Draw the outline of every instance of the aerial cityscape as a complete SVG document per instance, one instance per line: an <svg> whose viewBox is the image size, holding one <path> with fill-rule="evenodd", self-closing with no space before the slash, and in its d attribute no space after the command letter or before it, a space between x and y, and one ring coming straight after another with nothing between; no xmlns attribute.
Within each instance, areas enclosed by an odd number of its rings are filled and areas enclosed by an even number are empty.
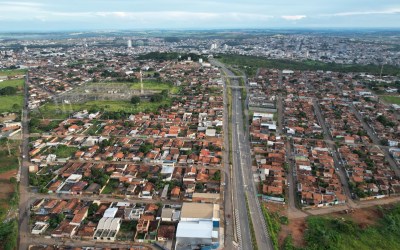
<svg viewBox="0 0 400 250"><path fill-rule="evenodd" d="M158 249L162 250L211 249L243 250L400 249L400 5L395 1L369 2L360 7L360 1L339 1L322 6L313 0L306 4L288 0L276 5L267 1L191 1L191 5L179 0L130 3L124 0L108 1L1 1L0 62L0 249L10 250L115 249Z"/></svg>

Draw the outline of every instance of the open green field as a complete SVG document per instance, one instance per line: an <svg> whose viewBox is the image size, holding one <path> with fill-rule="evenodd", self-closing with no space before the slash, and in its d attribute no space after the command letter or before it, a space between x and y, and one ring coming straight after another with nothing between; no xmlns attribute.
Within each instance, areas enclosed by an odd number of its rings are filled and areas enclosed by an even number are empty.
<svg viewBox="0 0 400 250"><path fill-rule="evenodd" d="M24 84L24 80L20 79L17 79L13 80L7 80L0 82L0 88L9 87L16 87L16 88L20 87L22 88Z"/></svg>
<svg viewBox="0 0 400 250"><path fill-rule="evenodd" d="M48 103L44 105L40 108L40 112L44 118L52 119L63 119L67 117L69 113L72 113L77 111L95 109L100 111L115 112L123 111L132 114L146 111L151 112L155 112L162 106L167 105L171 105L171 99L167 99L160 102L155 103L151 102L140 102L139 104L135 105L127 101L90 101L85 103L79 104L64 105L66 111L64 112L62 104L57 106L53 103Z"/></svg>
<svg viewBox="0 0 400 250"><path fill-rule="evenodd" d="M13 70L0 70L0 76L7 76L24 75L26 72L26 70L22 69L17 69Z"/></svg>
<svg viewBox="0 0 400 250"><path fill-rule="evenodd" d="M217 59L226 64L231 65L236 65L243 69L248 76L254 76L258 68L284 69L299 70L321 70L328 71L345 72L343 73L352 72L367 72L371 74L379 75L381 70L381 66L377 65L370 65L348 64L325 63L323 62L309 60L303 61L295 61L279 59L270 59L259 57L252 56L232 55L220 55ZM400 68L393 66L389 65L385 65L382 73L385 75L400 75Z"/></svg>
<svg viewBox="0 0 400 250"><path fill-rule="evenodd" d="M3 112L20 112L22 108L23 102L23 96L21 95L16 95L14 96L0 96L0 113Z"/></svg>
<svg viewBox="0 0 400 250"><path fill-rule="evenodd" d="M400 105L400 96L380 96L380 98L384 100L386 102L392 104L396 104Z"/></svg>
<svg viewBox="0 0 400 250"><path fill-rule="evenodd" d="M145 90L158 90L160 91L165 90L169 90L170 92L170 94L176 94L179 92L179 88L168 83L161 83L154 81L144 81L143 84ZM132 89L139 90L141 89L141 84L139 83L133 83L131 86Z"/></svg>
<svg viewBox="0 0 400 250"><path fill-rule="evenodd" d="M76 147L69 147L64 145L60 145L57 147L51 148L50 153L54 154L59 158L66 158L74 156L74 155L78 150L78 148Z"/></svg>

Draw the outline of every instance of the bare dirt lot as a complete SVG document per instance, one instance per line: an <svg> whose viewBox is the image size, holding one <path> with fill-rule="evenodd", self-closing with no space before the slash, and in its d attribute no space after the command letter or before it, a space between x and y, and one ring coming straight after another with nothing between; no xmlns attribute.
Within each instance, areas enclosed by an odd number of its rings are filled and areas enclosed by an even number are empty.
<svg viewBox="0 0 400 250"><path fill-rule="evenodd" d="M0 191L1 189L0 196L0 207L7 208L8 208L9 200L10 197L14 190L13 184L8 181L0 181Z"/></svg>
<svg viewBox="0 0 400 250"><path fill-rule="evenodd" d="M272 213L278 212L277 213L281 216L288 216L288 209L287 204L283 204L270 202L265 202L263 203L268 210L269 211Z"/></svg>
<svg viewBox="0 0 400 250"><path fill-rule="evenodd" d="M11 177L15 177L17 173L17 172L16 168L15 170L13 170L6 172L0 174L0 180L10 180ZM1 184L0 187L1 189Z"/></svg>

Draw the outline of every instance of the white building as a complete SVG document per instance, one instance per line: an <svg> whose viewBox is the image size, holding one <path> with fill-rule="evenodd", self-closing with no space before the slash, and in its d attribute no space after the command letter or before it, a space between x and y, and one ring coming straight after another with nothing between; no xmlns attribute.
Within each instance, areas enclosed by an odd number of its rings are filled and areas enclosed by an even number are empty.
<svg viewBox="0 0 400 250"><path fill-rule="evenodd" d="M114 207L106 209L104 213L103 218L114 218L118 210L118 208L117 207Z"/></svg>
<svg viewBox="0 0 400 250"><path fill-rule="evenodd" d="M175 249L191 249L198 245L214 245L218 244L219 218L219 204L199 203L189 203L185 202L182 206L181 215L181 219L178 225L176 236L176 242Z"/></svg>
<svg viewBox="0 0 400 250"><path fill-rule="evenodd" d="M49 223L45 222L36 222L33 228L31 233L37 235L41 234L46 231L46 230L49 226Z"/></svg>
<svg viewBox="0 0 400 250"><path fill-rule="evenodd" d="M121 218L107 218L103 217L99 222L93 237L94 240L103 241L115 241L116 237L117 234L120 228L121 222Z"/></svg>

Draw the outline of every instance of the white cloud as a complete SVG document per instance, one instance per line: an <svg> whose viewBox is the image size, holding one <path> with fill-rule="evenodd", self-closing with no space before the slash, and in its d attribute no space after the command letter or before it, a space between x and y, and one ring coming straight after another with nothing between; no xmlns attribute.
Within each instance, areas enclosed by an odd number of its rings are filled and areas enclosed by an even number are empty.
<svg viewBox="0 0 400 250"><path fill-rule="evenodd" d="M345 12L341 12L332 14L322 15L323 16L348 16L363 15L367 15L386 14L400 14L400 8L393 8L391 9L371 11L363 11Z"/></svg>
<svg viewBox="0 0 400 250"><path fill-rule="evenodd" d="M281 16L281 18L282 18L289 21L297 21L303 19L307 17L306 15L284 15L286 16Z"/></svg>
<svg viewBox="0 0 400 250"><path fill-rule="evenodd" d="M107 17L111 17L125 19L138 19L161 20L200 20L221 19L225 18L228 20L236 19L237 20L266 20L274 17L269 15L255 14L241 13L231 12L227 13L207 12L196 12L174 11L160 11L158 12L100 12L86 13L82 13L81 12L82 16ZM76 15L80 15L77 12Z"/></svg>
<svg viewBox="0 0 400 250"><path fill-rule="evenodd" d="M0 2L1 5L3 6L7 5L8 6L12 6L29 7L36 7L43 6L43 4L42 3L32 2L20 2L16 1L10 2L11 1L7 1L5 2Z"/></svg>

